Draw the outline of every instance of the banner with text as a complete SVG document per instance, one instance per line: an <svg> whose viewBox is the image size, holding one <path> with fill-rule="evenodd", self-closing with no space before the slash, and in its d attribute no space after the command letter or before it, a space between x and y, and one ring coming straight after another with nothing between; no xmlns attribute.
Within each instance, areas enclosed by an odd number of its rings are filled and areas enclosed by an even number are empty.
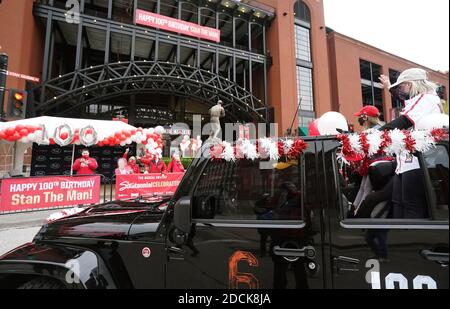
<svg viewBox="0 0 450 309"><path fill-rule="evenodd" d="M200 25L169 17L138 9L136 11L136 24L138 24L173 32L208 40L216 42L220 42L221 36L221 31L217 29L206 27Z"/></svg>
<svg viewBox="0 0 450 309"><path fill-rule="evenodd" d="M23 211L79 205L84 204L92 204L99 203L100 199L100 189L101 183L99 174L91 176L67 177L62 176L35 178L19 178L3 179L1 183L0 212L10 212Z"/></svg>
<svg viewBox="0 0 450 309"><path fill-rule="evenodd" d="M133 198L146 195L154 194L169 195L174 194L184 175L184 173L171 173L167 174L145 174L123 175L117 175L116 182L115 198L118 200Z"/></svg>

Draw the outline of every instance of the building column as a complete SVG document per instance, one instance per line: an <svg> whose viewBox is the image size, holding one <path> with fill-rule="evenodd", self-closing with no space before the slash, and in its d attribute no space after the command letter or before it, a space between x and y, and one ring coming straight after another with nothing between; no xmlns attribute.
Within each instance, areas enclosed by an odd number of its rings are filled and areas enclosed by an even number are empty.
<svg viewBox="0 0 450 309"><path fill-rule="evenodd" d="M83 48L82 40L83 38L83 23L84 21L82 16L81 16L84 12L84 6L85 0L81 0L80 3L80 20L78 26L77 39L76 52L75 67L75 71L79 70L82 68Z"/></svg>
<svg viewBox="0 0 450 309"><path fill-rule="evenodd" d="M130 102L129 109L128 114L129 112L128 118L129 122L131 125L135 125L136 121L136 95L132 94L134 95L130 95Z"/></svg>
<svg viewBox="0 0 450 309"><path fill-rule="evenodd" d="M13 158L13 172L18 174L22 174L23 173L24 159L25 153L27 149L31 146L32 146L32 143L26 143L16 142L13 149L14 149Z"/></svg>
<svg viewBox="0 0 450 309"><path fill-rule="evenodd" d="M389 89L384 88L383 91L383 96L382 96L385 119L386 122L390 122L392 115L393 117L392 108L392 98ZM386 76L389 76L389 68L385 66L382 66L381 71L382 69L382 74Z"/></svg>

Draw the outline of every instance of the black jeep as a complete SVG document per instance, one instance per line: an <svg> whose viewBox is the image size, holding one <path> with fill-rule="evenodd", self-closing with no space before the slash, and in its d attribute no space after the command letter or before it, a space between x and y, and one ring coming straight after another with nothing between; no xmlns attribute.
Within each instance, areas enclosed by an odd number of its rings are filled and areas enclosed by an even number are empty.
<svg viewBox="0 0 450 309"><path fill-rule="evenodd" d="M437 148L420 156L427 198L427 218L411 220L397 220L391 218L390 200L384 201L369 211L365 218L352 217L352 203L358 191L361 180L336 158L341 144L334 137L306 139L309 147L298 160L285 160L273 162L242 160L231 162L201 158L195 159L173 197L144 197L131 200L106 203L90 207L80 213L43 226L32 242L16 249L0 258L0 288L79 288L83 289L124 288L248 288L255 289L284 288L449 288L448 254L449 250L448 195L448 142L439 144ZM392 177L391 172L385 173L381 166L370 175ZM386 254L379 257L380 250Z"/></svg>

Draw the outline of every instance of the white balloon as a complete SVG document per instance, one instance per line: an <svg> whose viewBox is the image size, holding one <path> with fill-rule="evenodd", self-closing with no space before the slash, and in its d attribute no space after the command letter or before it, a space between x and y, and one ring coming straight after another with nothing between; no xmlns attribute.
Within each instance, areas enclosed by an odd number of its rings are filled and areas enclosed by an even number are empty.
<svg viewBox="0 0 450 309"><path fill-rule="evenodd" d="M22 137L19 141L23 143L28 143L31 141L26 137Z"/></svg>
<svg viewBox="0 0 450 309"><path fill-rule="evenodd" d="M155 151L159 154L162 154L162 149L159 148Z"/></svg>
<svg viewBox="0 0 450 309"><path fill-rule="evenodd" d="M133 142L136 142L137 140L136 135L133 135L131 138L132 143Z"/></svg>
<svg viewBox="0 0 450 309"><path fill-rule="evenodd" d="M122 147L126 145L126 143L125 142L121 142L120 145L121 147L122 145Z"/></svg>
<svg viewBox="0 0 450 309"><path fill-rule="evenodd" d="M341 114L336 112L328 112L323 115L318 121L318 129L322 136L323 135L334 135L341 134L336 130L339 129L343 131L346 132L349 130L347 121L345 117Z"/></svg>
<svg viewBox="0 0 450 309"><path fill-rule="evenodd" d="M166 132L165 131L164 127L161 126L157 126L154 131L155 132L158 134L162 135Z"/></svg>
<svg viewBox="0 0 450 309"><path fill-rule="evenodd" d="M421 119L416 125L416 129L419 130L428 130L437 129L450 126L449 125L449 115L443 114L431 114Z"/></svg>
<svg viewBox="0 0 450 309"><path fill-rule="evenodd" d="M35 141L36 139L36 137L34 133L31 133L27 135L28 140L31 141Z"/></svg>
<svg viewBox="0 0 450 309"><path fill-rule="evenodd" d="M132 142L133 142L131 138L127 138L126 140L126 144L129 144L127 145L132 144Z"/></svg>

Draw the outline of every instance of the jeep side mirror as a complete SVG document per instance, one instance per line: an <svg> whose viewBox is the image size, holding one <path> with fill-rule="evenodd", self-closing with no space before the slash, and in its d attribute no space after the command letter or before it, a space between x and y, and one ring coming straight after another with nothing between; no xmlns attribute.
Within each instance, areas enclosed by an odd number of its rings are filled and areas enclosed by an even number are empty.
<svg viewBox="0 0 450 309"><path fill-rule="evenodd" d="M180 232L185 233L189 233L191 229L191 201L190 197L181 197L176 203L174 207L174 225L176 229Z"/></svg>

